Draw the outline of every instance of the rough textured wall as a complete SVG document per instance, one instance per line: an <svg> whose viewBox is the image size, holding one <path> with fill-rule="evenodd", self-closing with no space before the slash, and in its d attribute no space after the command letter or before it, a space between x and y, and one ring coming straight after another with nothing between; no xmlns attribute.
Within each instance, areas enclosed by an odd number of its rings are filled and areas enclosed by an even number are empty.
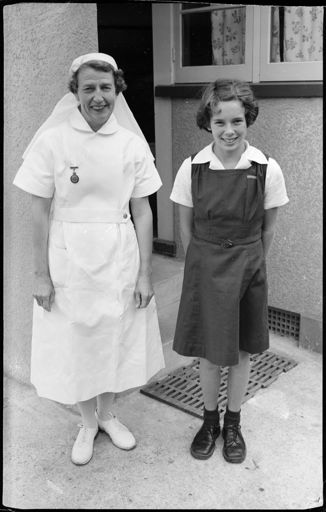
<svg viewBox="0 0 326 512"><path fill-rule="evenodd" d="M4 296L5 300L4 359L5 371L22 381L29 381L31 328L32 324L32 251L31 228L31 197L12 185L13 179L21 163L22 153L36 130L53 108L57 100L67 92L67 73L73 59L82 54L98 50L96 4L66 3L20 3L4 7L4 181Z"/></svg>
<svg viewBox="0 0 326 512"><path fill-rule="evenodd" d="M298 313L311 318L321 319L322 303L322 117L322 99L317 98L291 99L263 99L259 101L260 112L256 122L248 131L248 142L271 155L277 160L283 170L290 202L279 210L276 235L268 257L269 293L269 305ZM211 141L210 135L196 128L195 114L198 103L196 100L173 100L173 162L174 174L185 158ZM176 212L176 239L181 253L177 210Z"/></svg>

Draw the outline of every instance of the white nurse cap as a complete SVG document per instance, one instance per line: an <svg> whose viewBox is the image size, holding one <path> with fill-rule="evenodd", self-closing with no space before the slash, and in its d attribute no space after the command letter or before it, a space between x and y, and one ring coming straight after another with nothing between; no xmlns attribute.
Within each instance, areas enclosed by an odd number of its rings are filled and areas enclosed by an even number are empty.
<svg viewBox="0 0 326 512"><path fill-rule="evenodd" d="M75 59L72 64L70 68L69 73L70 76L74 73L79 69L81 65L90 61L94 61L95 60L105 62L112 65L112 66L116 71L118 68L116 62L112 56L102 53L90 53L81 56Z"/></svg>

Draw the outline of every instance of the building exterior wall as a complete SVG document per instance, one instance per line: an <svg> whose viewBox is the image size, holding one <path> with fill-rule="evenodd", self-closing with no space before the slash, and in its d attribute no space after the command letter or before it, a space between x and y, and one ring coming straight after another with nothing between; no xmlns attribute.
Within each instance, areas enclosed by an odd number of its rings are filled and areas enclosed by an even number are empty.
<svg viewBox="0 0 326 512"><path fill-rule="evenodd" d="M277 160L283 171L290 203L279 209L276 233L267 261L269 284L269 305L278 308L301 314L301 328L304 344L311 348L321 344L322 288L322 98L285 98L283 99L261 99L259 115L255 123L248 131L248 141ZM212 141L210 135L196 127L195 115L199 100L191 99L174 99L172 107L173 171L174 177L183 159ZM175 239L177 243L179 256L183 254L180 238L178 212L175 206Z"/></svg>
<svg viewBox="0 0 326 512"><path fill-rule="evenodd" d="M13 179L21 163L22 154L37 129L50 113L56 102L67 92L67 73L73 59L84 53L98 51L96 4L68 3L20 3L5 6L3 12L4 28L4 188L4 369L6 373L24 382L29 381L32 319L32 245L31 222L31 197L12 185Z"/></svg>

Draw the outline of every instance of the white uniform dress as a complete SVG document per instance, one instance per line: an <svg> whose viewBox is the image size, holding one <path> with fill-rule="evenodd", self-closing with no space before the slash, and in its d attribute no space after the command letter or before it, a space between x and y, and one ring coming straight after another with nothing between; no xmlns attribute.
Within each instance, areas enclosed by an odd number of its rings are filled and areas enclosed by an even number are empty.
<svg viewBox="0 0 326 512"><path fill-rule="evenodd" d="M141 138L118 124L114 114L98 131L94 133L77 108L68 120L42 134L26 157L14 180L14 184L25 191L41 197L53 197L50 219L49 238L49 268L55 291L55 300L50 313L34 302L31 369L31 380L39 395L66 404L71 404L88 399L104 392L118 392L143 385L165 365L154 296L146 309L135 308L134 292L139 266L139 250L134 226L130 218L129 198L145 197L157 191L162 184L151 155ZM78 183L71 183L72 166L77 166Z"/></svg>

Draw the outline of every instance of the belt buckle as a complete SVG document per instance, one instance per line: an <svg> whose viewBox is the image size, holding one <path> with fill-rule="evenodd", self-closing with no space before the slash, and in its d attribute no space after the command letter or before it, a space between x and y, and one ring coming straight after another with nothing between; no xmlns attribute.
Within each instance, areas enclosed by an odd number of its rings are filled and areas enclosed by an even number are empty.
<svg viewBox="0 0 326 512"><path fill-rule="evenodd" d="M221 246L224 248L229 248L233 246L234 245L232 241L230 239L226 239L222 241Z"/></svg>

